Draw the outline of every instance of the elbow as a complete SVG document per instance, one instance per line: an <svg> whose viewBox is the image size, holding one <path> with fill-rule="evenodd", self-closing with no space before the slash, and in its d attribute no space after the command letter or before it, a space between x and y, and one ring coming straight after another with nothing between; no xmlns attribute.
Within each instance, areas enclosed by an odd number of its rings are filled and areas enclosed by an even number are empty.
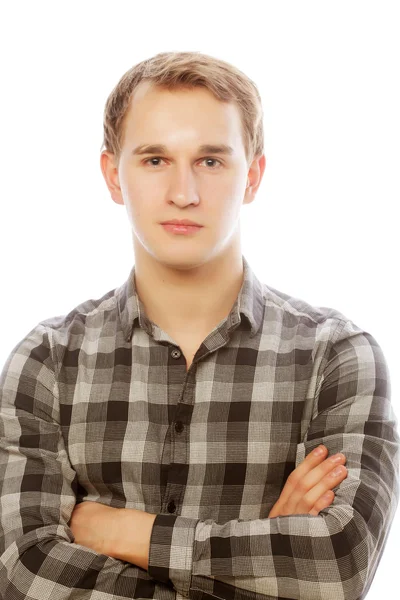
<svg viewBox="0 0 400 600"><path fill-rule="evenodd" d="M348 600L358 600L365 596L372 582L383 548L381 538L375 538L368 527L363 517L353 509L353 517L344 525L339 525L336 518L336 531L330 535L330 545L333 550L332 561L328 559L328 563L332 564L331 573L336 573L337 597L344 597ZM326 598L325 592L320 598ZM332 588L329 593L333 593ZM327 519L333 516L329 515Z"/></svg>

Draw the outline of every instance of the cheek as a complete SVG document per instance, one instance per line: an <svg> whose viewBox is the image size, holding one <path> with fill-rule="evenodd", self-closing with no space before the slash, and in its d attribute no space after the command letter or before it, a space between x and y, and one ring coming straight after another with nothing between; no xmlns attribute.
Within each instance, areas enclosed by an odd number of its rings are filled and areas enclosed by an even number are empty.
<svg viewBox="0 0 400 600"><path fill-rule="evenodd" d="M219 217L222 223L226 223L225 224L228 228L239 219L240 215L241 207L241 199L229 196L224 204L220 208L219 213Z"/></svg>
<svg viewBox="0 0 400 600"><path fill-rule="evenodd" d="M142 188L138 190L138 186L130 186L123 190L123 194L126 207L130 220L132 224L141 225L151 218L152 211L155 219L155 212L152 208L153 205L151 199Z"/></svg>

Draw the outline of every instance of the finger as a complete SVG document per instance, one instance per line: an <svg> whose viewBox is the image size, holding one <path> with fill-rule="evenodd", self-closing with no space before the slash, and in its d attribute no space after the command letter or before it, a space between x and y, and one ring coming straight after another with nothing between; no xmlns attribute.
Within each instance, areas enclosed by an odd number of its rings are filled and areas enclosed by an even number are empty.
<svg viewBox="0 0 400 600"><path fill-rule="evenodd" d="M315 449L307 455L305 459L291 472L287 479L279 498L279 504L283 505L286 504L292 495L298 484L304 477L318 465L325 460L328 452L326 446L319 446L322 450L322 454L315 454Z"/></svg>
<svg viewBox="0 0 400 600"><path fill-rule="evenodd" d="M311 502L308 507L311 508L316 500L326 491L338 484L336 482L333 486L330 479L325 480L325 485L321 491L321 487L317 488L316 487L334 468L335 466L342 465L346 462L346 457L341 453L337 453L339 454L325 459L322 463L315 466L297 482L286 502L288 511L291 511L295 509L298 503L304 500L304 498L308 492L316 488L315 492L311 496ZM338 463L336 459L340 460Z"/></svg>
<svg viewBox="0 0 400 600"><path fill-rule="evenodd" d="M313 507L309 512L309 514L313 515L318 516L319 512L325 508L326 508L331 505L334 499L335 495L333 491L331 489L327 492L317 500Z"/></svg>
<svg viewBox="0 0 400 600"><path fill-rule="evenodd" d="M326 492L328 492L341 483L347 476L347 467L340 465L336 467L315 486L307 493L304 496L299 502L297 508L299 510L308 512L308 509L314 505ZM336 468L340 472L336 473Z"/></svg>

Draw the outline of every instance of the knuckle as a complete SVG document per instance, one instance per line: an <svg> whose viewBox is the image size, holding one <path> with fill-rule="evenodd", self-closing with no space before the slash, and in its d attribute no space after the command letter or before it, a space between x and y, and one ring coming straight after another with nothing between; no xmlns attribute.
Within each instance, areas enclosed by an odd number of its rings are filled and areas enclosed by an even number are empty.
<svg viewBox="0 0 400 600"><path fill-rule="evenodd" d="M307 494L306 494L302 497L301 501L298 502L297 507L299 511L304 512L308 512L315 504Z"/></svg>
<svg viewBox="0 0 400 600"><path fill-rule="evenodd" d="M305 480L304 479L300 479L296 484L296 491L297 491L303 494L304 493L308 491L308 486Z"/></svg>

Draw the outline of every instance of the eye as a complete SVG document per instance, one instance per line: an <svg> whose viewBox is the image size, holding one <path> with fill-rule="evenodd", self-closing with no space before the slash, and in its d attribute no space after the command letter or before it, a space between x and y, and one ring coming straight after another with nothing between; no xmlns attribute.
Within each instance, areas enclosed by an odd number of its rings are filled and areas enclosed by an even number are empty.
<svg viewBox="0 0 400 600"><path fill-rule="evenodd" d="M202 158L202 162L207 161L213 161L214 163L217 162L221 167L222 163L218 159L210 158L211 157L207 157L203 159ZM150 158L145 160L144 163L144 164L148 164L150 160L151 161L153 161L164 160L160 157L152 157ZM151 166L155 167L160 166L157 164L151 164ZM210 169L212 170L216 170L216 168L214 167Z"/></svg>
<svg viewBox="0 0 400 600"><path fill-rule="evenodd" d="M150 158L144 161L144 164L146 164L150 161L162 160L161 157L154 157ZM151 165L154 166L159 166L157 165Z"/></svg>
<svg viewBox="0 0 400 600"><path fill-rule="evenodd" d="M210 158L206 158L202 160L205 161L210 161L217 162L220 166L222 165L221 161L217 160L219 159Z"/></svg>

